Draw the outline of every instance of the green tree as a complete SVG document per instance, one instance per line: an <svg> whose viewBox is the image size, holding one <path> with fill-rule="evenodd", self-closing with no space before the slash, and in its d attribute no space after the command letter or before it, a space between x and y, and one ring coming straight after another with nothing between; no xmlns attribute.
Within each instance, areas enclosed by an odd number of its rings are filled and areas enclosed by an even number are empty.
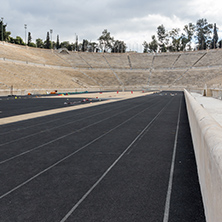
<svg viewBox="0 0 222 222"><path fill-rule="evenodd" d="M183 31L184 29L185 34L182 34L181 39L182 46L181 51L183 51L187 49L187 50L191 51L192 49L191 44L192 40L195 30L195 25L192 23L187 24L189 25L185 25Z"/></svg>
<svg viewBox="0 0 222 222"><path fill-rule="evenodd" d="M73 51L75 47L75 44L72 43L68 45L68 49L69 51Z"/></svg>
<svg viewBox="0 0 222 222"><path fill-rule="evenodd" d="M211 41L211 37L212 31L210 30L214 27L213 26L212 24L208 24L207 19L205 19L201 18L203 19L199 19L196 24L196 36L195 36L197 40L198 48L200 50L204 50L210 47Z"/></svg>
<svg viewBox="0 0 222 222"><path fill-rule="evenodd" d="M12 32L7 32L6 30L7 24L4 24L3 21L0 21L0 41L3 41L10 42L12 37L10 37L11 33Z"/></svg>
<svg viewBox="0 0 222 222"><path fill-rule="evenodd" d="M70 41L64 41L62 42L61 43L61 48L67 48L68 50L69 42Z"/></svg>
<svg viewBox="0 0 222 222"><path fill-rule="evenodd" d="M32 39L31 34L32 33L28 32L28 46L30 46Z"/></svg>
<svg viewBox="0 0 222 222"><path fill-rule="evenodd" d="M171 45L168 47L169 51L173 52L178 51L180 51L182 47L182 45L181 41L182 37L180 35L180 29L178 28L174 28L169 32L169 36L172 40Z"/></svg>
<svg viewBox="0 0 222 222"><path fill-rule="evenodd" d="M11 36L10 37L11 33L12 32L6 31L4 33L4 41L9 42L10 42L10 41L12 37Z"/></svg>
<svg viewBox="0 0 222 222"><path fill-rule="evenodd" d="M6 27L6 24L5 26L2 20L0 22L0 40L3 41L4 41L4 35Z"/></svg>
<svg viewBox="0 0 222 222"><path fill-rule="evenodd" d="M14 39L15 44L24 45L25 45L24 41L23 40L20 36L16 36L16 39Z"/></svg>
<svg viewBox="0 0 222 222"><path fill-rule="evenodd" d="M57 49L57 45L56 47L57 43L54 41L52 41L52 49Z"/></svg>
<svg viewBox="0 0 222 222"><path fill-rule="evenodd" d="M60 47L59 39L59 35L57 35L57 37L56 48L59 49Z"/></svg>
<svg viewBox="0 0 222 222"><path fill-rule="evenodd" d="M142 52L146 53L151 52L149 53L153 52L157 52L158 48L158 42L155 35L152 35L152 41L149 43L148 43L145 41L144 41L143 45L144 47L144 51Z"/></svg>
<svg viewBox="0 0 222 222"><path fill-rule="evenodd" d="M42 39L38 38L37 40L36 38L36 47L40 48L44 48L44 44Z"/></svg>
<svg viewBox="0 0 222 222"><path fill-rule="evenodd" d="M28 45L31 47L36 47L36 44L32 42Z"/></svg>
<svg viewBox="0 0 222 222"><path fill-rule="evenodd" d="M10 37L8 42L13 43L15 43L15 39L12 37Z"/></svg>
<svg viewBox="0 0 222 222"><path fill-rule="evenodd" d="M218 36L217 30L216 23L214 24L213 37L211 45L211 49L213 49L217 48Z"/></svg>
<svg viewBox="0 0 222 222"><path fill-rule="evenodd" d="M218 47L221 48L222 48L222 41L221 39L218 43Z"/></svg>
<svg viewBox="0 0 222 222"><path fill-rule="evenodd" d="M87 51L88 43L89 43L88 40L84 39L83 40L82 47L81 51L83 52Z"/></svg>
<svg viewBox="0 0 222 222"><path fill-rule="evenodd" d="M99 39L99 45L100 49L104 52L107 52L108 50L112 50L114 42L114 38L112 36L111 38L110 32L106 31L108 30L106 29L101 33L103 34L99 37L98 41Z"/></svg>
<svg viewBox="0 0 222 222"><path fill-rule="evenodd" d="M157 37L159 41L159 47L161 52L166 52L167 50L167 46L169 42L168 35L168 34L164 26L163 25L163 24L157 27Z"/></svg>
<svg viewBox="0 0 222 222"><path fill-rule="evenodd" d="M148 48L149 50L148 45L148 44L145 40L142 45L143 45L144 48L143 53L148 53Z"/></svg>
<svg viewBox="0 0 222 222"><path fill-rule="evenodd" d="M46 41L44 43L44 48L49 49L51 49L51 43L49 33L48 31L47 34Z"/></svg>
<svg viewBox="0 0 222 222"><path fill-rule="evenodd" d="M81 51L83 46L82 47L82 43L79 43L77 47L77 51Z"/></svg>
<svg viewBox="0 0 222 222"><path fill-rule="evenodd" d="M125 41L116 40L114 43L114 44L111 51L113 53L125 53L126 52L126 48L127 48L125 43L123 42Z"/></svg>
<svg viewBox="0 0 222 222"><path fill-rule="evenodd" d="M94 52L98 50L98 44L95 42L89 42L88 45L88 51L90 52Z"/></svg>
<svg viewBox="0 0 222 222"><path fill-rule="evenodd" d="M76 35L76 40L74 49L76 50L74 51L79 51L78 37L78 35Z"/></svg>
<svg viewBox="0 0 222 222"><path fill-rule="evenodd" d="M152 41L148 44L149 52L157 52L158 48L158 42L155 35L152 36Z"/></svg>
<svg viewBox="0 0 222 222"><path fill-rule="evenodd" d="M65 42L61 42L61 45L60 43L61 48L65 48L69 50L70 51L72 51L74 48L74 44L73 43L71 44L70 45L69 41L63 41Z"/></svg>

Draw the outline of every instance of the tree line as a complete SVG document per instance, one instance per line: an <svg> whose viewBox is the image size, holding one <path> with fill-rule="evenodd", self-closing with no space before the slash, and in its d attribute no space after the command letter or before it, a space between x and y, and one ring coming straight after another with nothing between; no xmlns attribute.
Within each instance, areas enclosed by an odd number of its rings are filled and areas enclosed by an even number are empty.
<svg viewBox="0 0 222 222"><path fill-rule="evenodd" d="M214 25L207 22L207 19L202 18L202 19L197 20L196 24L190 23L185 25L182 31L178 28L174 28L168 32L163 24L157 27L157 34L152 36L151 42L144 41L143 45L145 53L150 52L150 53L163 52L189 51L198 50L214 49L222 47L222 40L218 41L218 36L216 22Z"/></svg>
<svg viewBox="0 0 222 222"><path fill-rule="evenodd" d="M27 44L20 36L16 36L16 38L11 37L11 32L6 30L7 25L2 22L4 21L0 21L0 41L3 41L16 44L23 45L27 45L31 47L43 48L48 49L53 49L66 48L70 51L95 52L102 52L121 53L125 53L126 51L126 43L123 42L125 41L115 40L111 35L106 28L102 33L102 34L98 39L98 43L89 41L87 39L83 39L83 41L79 43L78 40L78 36L76 36L76 40L73 44L68 41L59 42L59 35L57 35L57 40L53 42L51 38L50 40L50 32L47 32L45 42L44 40L40 38L36 39L35 44L32 40L32 37L31 32L28 32Z"/></svg>
<svg viewBox="0 0 222 222"><path fill-rule="evenodd" d="M177 28L167 31L163 24L157 27L157 34L151 37L151 42L144 41L142 45L143 45L144 49L143 53L170 52L185 51L202 50L211 49L222 48L222 40L218 41L218 28L214 22L214 24L208 23L207 19L202 18L202 19L197 20L196 24L190 23L184 26L183 31ZM92 42L86 39L81 42L78 41L78 36L76 36L75 42L71 43L68 41L59 42L59 35L57 35L57 40L53 42L50 38L50 34L51 33L47 32L45 41L39 38L35 40L35 44L32 40L31 32L28 32L27 44L20 36L16 36L16 38L11 37L11 32L6 30L7 25L0 21L0 40L16 44L22 45L26 45L33 47L51 49L67 48L69 51L98 52L125 53L127 48L125 41L115 40L111 35L106 28L102 33L102 35L98 38L98 42Z"/></svg>

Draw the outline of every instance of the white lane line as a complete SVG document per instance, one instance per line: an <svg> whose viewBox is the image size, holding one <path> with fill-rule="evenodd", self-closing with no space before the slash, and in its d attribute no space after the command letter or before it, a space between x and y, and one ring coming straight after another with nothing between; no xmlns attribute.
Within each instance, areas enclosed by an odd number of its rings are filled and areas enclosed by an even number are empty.
<svg viewBox="0 0 222 222"><path fill-rule="evenodd" d="M65 117L55 119L48 121L43 122L36 124L30 125L26 127L16 128L16 129L4 132L2 132L1 131L0 136L8 134L13 132L17 132L23 130L29 129L37 126L44 125L48 124L49 123L58 121L71 118L72 117L74 117L74 114L72 114L68 116L66 114ZM89 111L82 113L82 112L78 114L75 114L75 117L81 115L91 112L90 109Z"/></svg>
<svg viewBox="0 0 222 222"><path fill-rule="evenodd" d="M153 121L152 119L150 123L149 123L147 128L143 133L138 140L139 142L141 140L150 129L152 124L161 113L162 112L163 112L172 101L174 99L171 99L164 107L153 119ZM135 147L132 146L132 148L128 150L127 155L129 155Z"/></svg>
<svg viewBox="0 0 222 222"><path fill-rule="evenodd" d="M61 113L68 111L76 110L80 109L84 109L84 108L96 106L111 103L121 101L138 97L141 97L152 94L150 93L146 93L144 94L138 95L112 100L107 100L94 103L90 104L90 103L85 104L81 104L77 106L67 107L59 108L48 110L36 112L25 114L17 115L9 117L1 118L0 121L0 125L3 125L16 122L21 121L27 120L44 116Z"/></svg>
<svg viewBox="0 0 222 222"><path fill-rule="evenodd" d="M41 175L57 165L64 161L70 157L74 155L88 146L92 144L109 133L116 129L137 116L151 107L161 102L158 102L150 106L136 114L132 116L128 119L123 122L105 133L98 137L82 147L65 157L58 161L42 171L25 181L12 189L4 194L0 196L0 200L1 199L15 191L28 183L37 177Z"/></svg>
<svg viewBox="0 0 222 222"><path fill-rule="evenodd" d="M41 122L43 123L34 124L30 126L18 128L14 130L12 130L5 132L0 133L0 136L14 132L15 132L28 129L31 128L42 125L46 125L46 124L62 120L67 119L74 117L76 117L80 115L87 115L85 114L90 113L93 111L89 110L86 110L86 112L82 112L78 114L73 115L75 114L73 114L69 115L65 114L65 117L54 119L49 121ZM115 110L121 107L116 107L118 108L112 109ZM124 107L127 105L122 106Z"/></svg>
<svg viewBox="0 0 222 222"><path fill-rule="evenodd" d="M58 137L55 139L43 144L26 151L25 151L21 153L4 160L0 161L0 165L7 162L24 155L38 149L50 144L57 141L62 139L73 134L75 134L75 133L83 130L97 124L109 119L120 114L128 111L135 108L144 105L142 104L135 106L118 113L117 113L114 115L110 116L106 118L93 123L77 130L71 132L65 135Z"/></svg>
<svg viewBox="0 0 222 222"><path fill-rule="evenodd" d="M89 118L105 113L113 111L120 108L121 107L116 107L118 108L115 108L111 110L110 109L105 111L103 111L99 113L97 113L93 115L85 117L81 119L79 119L74 121L59 125L60 126L51 127L53 128L47 129L42 131L27 135L28 136L21 137L17 139L13 140L11 140L7 142L0 144L0 146L8 145L9 144L20 141L21 140L26 139L33 136L46 132L53 130L57 128L59 128L67 125L72 124L78 121ZM133 108L137 108L135 107L140 106L142 105L138 105L134 107ZM154 98L151 100L150 101L154 100ZM123 111L129 111L127 110L125 110ZM132 108L131 108L128 110L132 109ZM121 111L120 113L122 113ZM1 161L0 163L1 165Z"/></svg>
<svg viewBox="0 0 222 222"><path fill-rule="evenodd" d="M118 162L123 156L135 143L144 133L149 127L152 123L161 113L168 105L170 102L171 104L172 98L159 112L146 126L140 133L130 144L121 154L113 163L94 184L82 197L71 209L64 217L60 222L65 222L69 217L77 208L87 197L94 189L102 180L111 170Z"/></svg>
<svg viewBox="0 0 222 222"><path fill-rule="evenodd" d="M32 134L30 134L26 136L24 136L14 140L11 140L7 142L0 144L0 146L8 145L9 144L20 141L21 140L26 139L28 138L42 133L51 131L64 126L75 123L79 121L83 120L96 116L101 115L101 114L113 111L114 110L107 110L105 111L104 111L94 114L90 116L84 117L83 118L68 122L69 123L65 123L54 127L52 127L48 129L48 128L45 130L40 131ZM114 109L115 110L118 108Z"/></svg>
<svg viewBox="0 0 222 222"><path fill-rule="evenodd" d="M172 188L173 178L175 162L175 158L176 154L177 143L179 128L180 121L181 109L181 105L182 99L181 97L179 111L178 116L176 132L174 143L174 146L172 158L171 167L169 179L167 194L166 198L164 214L163 222L168 222L169 218L170 203L171 197Z"/></svg>

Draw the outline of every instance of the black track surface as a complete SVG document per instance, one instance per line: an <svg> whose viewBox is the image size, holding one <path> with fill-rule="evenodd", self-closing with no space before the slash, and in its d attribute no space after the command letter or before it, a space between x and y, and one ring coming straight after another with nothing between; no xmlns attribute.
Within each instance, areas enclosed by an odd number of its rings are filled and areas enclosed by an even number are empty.
<svg viewBox="0 0 222 222"><path fill-rule="evenodd" d="M33 112L43 111L52 109L61 108L69 106L79 105L80 104L92 102L97 102L101 100L94 98L93 97L90 101L89 99L85 97L79 98L68 98L70 99L60 97L50 98L45 98L30 96L21 96L23 97L18 96L14 96L12 97L1 97L0 100L0 118L2 118L16 115L25 114Z"/></svg>
<svg viewBox="0 0 222 222"><path fill-rule="evenodd" d="M0 130L0 188L0 221L22 221L82 221L115 221L139 221L163 221L167 193L176 132L179 109L181 108L174 172L169 214L169 221L181 221L204 222L205 220L194 155L183 94L178 92L173 96L166 92L160 94L156 94L114 103L62 113L45 117L3 125Z"/></svg>

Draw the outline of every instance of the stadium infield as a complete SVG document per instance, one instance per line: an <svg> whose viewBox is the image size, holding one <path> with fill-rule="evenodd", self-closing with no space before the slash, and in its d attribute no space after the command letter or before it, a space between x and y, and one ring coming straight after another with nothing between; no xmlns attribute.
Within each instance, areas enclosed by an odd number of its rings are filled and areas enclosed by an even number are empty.
<svg viewBox="0 0 222 222"><path fill-rule="evenodd" d="M201 222L205 220L194 155L183 93L179 92L174 93L164 92L157 94L147 95L94 106L72 110L51 115L1 125L0 134L1 141L0 148L0 165L1 169L0 180L1 185L0 194L0 221L113 221L194 221ZM19 107L19 102L13 108Z"/></svg>

